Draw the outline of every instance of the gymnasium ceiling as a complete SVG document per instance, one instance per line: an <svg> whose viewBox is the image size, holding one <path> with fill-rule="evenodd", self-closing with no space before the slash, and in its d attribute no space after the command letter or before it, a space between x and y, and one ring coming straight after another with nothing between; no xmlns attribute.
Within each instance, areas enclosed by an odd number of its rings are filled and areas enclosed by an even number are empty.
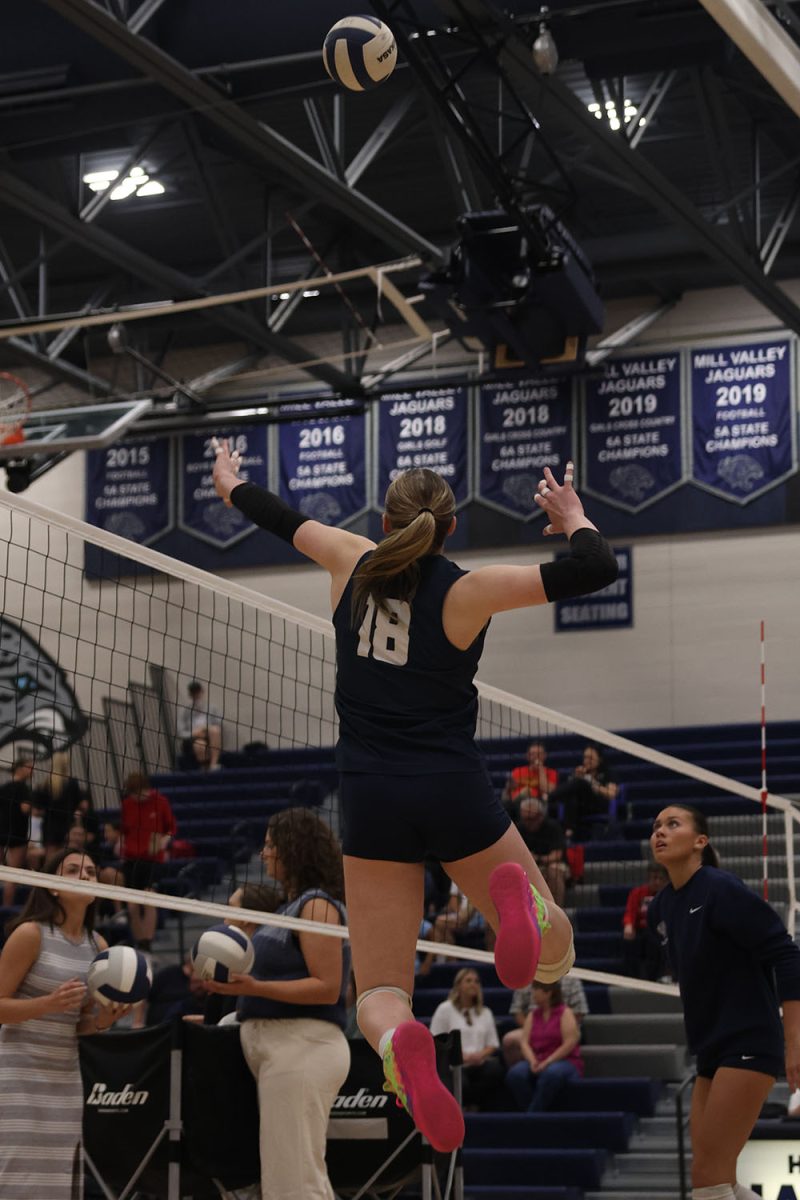
<svg viewBox="0 0 800 1200"><path fill-rule="evenodd" d="M0 322L275 285L319 272L308 245L335 271L416 254L434 265L448 253L461 211L495 207L498 184L470 155L404 53L391 80L367 95L346 94L325 77L319 47L333 21L362 9L380 14L387 5L327 0L4 0L0 83ZM489 0L413 0L416 29L451 71L463 68L464 97L490 148L507 147L519 136L519 102L540 126L525 142L525 179L515 183L524 201L547 200L590 257L602 298L651 297L650 307L674 301L690 289L743 284L788 326L800 330L800 312L783 294L779 280L800 276L800 143L797 117L695 0L550 0L549 27L561 57L557 75L546 79L529 66L528 47L538 31L539 6L521 3L505 28L499 72L493 55L475 60L469 25L495 47L497 27ZM244 364L306 359L311 334L356 348L365 334L338 298L322 296L287 305L266 299L129 327L131 343L156 362L181 349L227 343L231 372ZM105 348L105 330L23 335L0 343L0 366L18 370L28 364L98 396L109 389L90 367ZM91 171L134 166L162 185L163 192L113 201L82 182ZM343 388L358 368L353 358L348 367L314 367L308 379ZM770 9L796 43L800 26L800 4L775 0ZM637 110L617 131L587 108L610 102ZM368 325L375 293L354 296ZM415 273L398 280L407 295L417 290Z"/></svg>

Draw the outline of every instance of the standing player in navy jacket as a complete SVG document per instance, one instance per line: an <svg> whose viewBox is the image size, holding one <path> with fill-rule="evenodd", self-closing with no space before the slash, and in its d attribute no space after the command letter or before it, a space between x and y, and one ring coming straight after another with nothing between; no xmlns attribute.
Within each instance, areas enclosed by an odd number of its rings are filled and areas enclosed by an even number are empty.
<svg viewBox="0 0 800 1200"><path fill-rule="evenodd" d="M677 804L666 807L655 819L651 842L655 860L667 868L671 882L656 895L648 908L648 923L662 938L680 988L689 1048L698 1058L691 1114L693 1200L756 1200L756 1194L736 1182L736 1162L777 1076L785 1070L791 1088L800 1086L800 953L776 912L733 875L719 869L716 852L711 848L705 815L690 806Z"/></svg>
<svg viewBox="0 0 800 1200"><path fill-rule="evenodd" d="M547 468L534 500L550 517L545 533L565 533L570 539L570 556L540 566L493 566L466 573L442 555L445 539L455 528L455 498L444 478L427 469L415 469L399 475L387 491L381 543L310 520L264 489L237 479L237 462L224 443L218 448L214 476L219 496L329 571L337 652L336 704L340 722L337 756L344 821L345 886L361 1031L382 1057L388 1083L436 1149L450 1151L463 1141L464 1125L460 1108L438 1079L431 1036L411 1012L415 948L422 913L425 855L435 857L498 933L495 952L498 974L509 987L526 986L534 978L555 982L574 962L570 921L556 905L528 849L497 798L474 739L478 704L473 681L492 614L595 591L616 579L616 562L606 543L586 516L572 485L571 463L561 487Z"/></svg>

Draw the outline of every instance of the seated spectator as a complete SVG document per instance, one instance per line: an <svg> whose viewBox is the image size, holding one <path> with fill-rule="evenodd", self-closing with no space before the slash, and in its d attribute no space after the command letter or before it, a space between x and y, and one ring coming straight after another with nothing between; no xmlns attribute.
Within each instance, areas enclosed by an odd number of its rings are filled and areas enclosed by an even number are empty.
<svg viewBox="0 0 800 1200"><path fill-rule="evenodd" d="M508 1068L522 1060L522 1052L521 1045L526 1017L533 1004L533 986L513 991L509 1012L514 1018L518 1027L507 1032L502 1039L503 1057ZM559 980L563 1003L569 1007L576 1019L579 1029L589 1010L582 981L575 975L569 972Z"/></svg>
<svg viewBox="0 0 800 1200"><path fill-rule="evenodd" d="M248 883L238 888L231 895L227 904L234 908L241 908L264 912L275 912L285 900L282 888L265 884L252 884ZM237 997L217 994L207 994L203 1020L205 1024L218 1024L226 1018L232 1017L236 1010ZM241 930L250 938L261 928L259 923L232 917L226 919L225 923Z"/></svg>
<svg viewBox="0 0 800 1200"><path fill-rule="evenodd" d="M547 816L546 802L525 794L518 802L518 815L515 821L522 837L537 863L557 905L563 907L569 869L565 860L566 850L566 837L563 829L557 820Z"/></svg>
<svg viewBox="0 0 800 1200"><path fill-rule="evenodd" d="M446 906L435 918L428 935L430 941L451 945L460 944L474 945L476 940L481 941L488 949L487 940L489 930L482 915L459 890L455 883L451 883L449 899ZM417 973L425 976L429 973L434 962L434 953L428 953L419 965Z"/></svg>
<svg viewBox="0 0 800 1200"><path fill-rule="evenodd" d="M600 749L593 745L587 745L583 751L582 761L567 781L555 788L550 797L551 809L557 812L558 806L563 805L563 824L568 839L576 841L589 840L593 827L590 818L608 814L610 804L616 795L617 786L611 777Z"/></svg>
<svg viewBox="0 0 800 1200"><path fill-rule="evenodd" d="M28 852L30 817L33 805L30 781L34 767L32 759L19 757L12 763L10 780L0 787L0 862L9 867L24 868ZM6 881L3 885L2 905L8 907L14 904L17 885Z"/></svg>
<svg viewBox="0 0 800 1200"><path fill-rule="evenodd" d="M162 866L167 860L168 848L177 828L169 802L165 796L151 787L148 777L141 773L132 773L126 781L120 822L122 867L125 885L140 890L157 890ZM157 923L157 911L153 905L128 904L128 910L131 932L139 950L150 951ZM114 882L123 882L117 877Z"/></svg>
<svg viewBox="0 0 800 1200"><path fill-rule="evenodd" d="M184 769L198 767L202 770L215 770L219 768L222 748L222 714L207 701L204 685L196 679L188 684L189 703L178 708L176 727L181 746L179 765Z"/></svg>
<svg viewBox="0 0 800 1200"><path fill-rule="evenodd" d="M546 802L557 784L557 772L546 766L546 749L542 743L534 742L527 747L527 764L514 768L509 775L501 797L502 801L507 808L524 793Z"/></svg>
<svg viewBox="0 0 800 1200"><path fill-rule="evenodd" d="M665 868L657 864L650 864L647 883L633 888L629 893L623 918L624 956L625 974L635 978L654 980L663 978L668 973L659 937L648 927L647 910L653 898L670 880Z"/></svg>
<svg viewBox="0 0 800 1200"><path fill-rule="evenodd" d="M584 1066L579 1046L580 1032L574 1013L563 1002L559 984L533 983L534 1006L529 1012L525 1020L521 1045L523 1060L510 1069L506 1077L507 1085L519 1109L528 1112L539 1112L551 1110L559 1094L567 1084L578 1080L583 1076Z"/></svg>
<svg viewBox="0 0 800 1200"><path fill-rule="evenodd" d="M465 1109L477 1111L490 1109L492 1097L501 1085L504 1073L502 1064L498 1056L499 1040L493 1014L483 1003L482 990L478 973L469 967L457 971L449 998L437 1007L431 1020L430 1031L433 1036L459 1030L461 1037L463 1064L463 1101Z"/></svg>

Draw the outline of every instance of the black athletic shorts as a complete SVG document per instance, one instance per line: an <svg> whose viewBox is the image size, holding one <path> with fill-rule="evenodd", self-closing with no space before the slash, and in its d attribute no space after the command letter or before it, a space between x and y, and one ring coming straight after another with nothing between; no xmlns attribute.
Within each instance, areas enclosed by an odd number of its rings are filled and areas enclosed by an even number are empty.
<svg viewBox="0 0 800 1200"><path fill-rule="evenodd" d="M754 1071L779 1078L783 1075L785 1067L782 1054L766 1052L740 1053L727 1051L698 1054L696 1068L698 1077L712 1079L716 1071L721 1067Z"/></svg>
<svg viewBox="0 0 800 1200"><path fill-rule="evenodd" d="M467 857L493 845L511 825L510 817L497 799L488 772L480 769L466 772L419 775L394 775L343 773L339 782L343 817L343 853L349 856L399 862L422 862L427 856L446 863Z"/></svg>

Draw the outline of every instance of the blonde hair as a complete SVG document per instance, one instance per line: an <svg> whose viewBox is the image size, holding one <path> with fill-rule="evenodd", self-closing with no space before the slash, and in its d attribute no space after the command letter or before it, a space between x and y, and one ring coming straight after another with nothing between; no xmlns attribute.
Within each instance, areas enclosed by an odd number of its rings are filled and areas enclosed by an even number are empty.
<svg viewBox="0 0 800 1200"><path fill-rule="evenodd" d="M481 1014L483 1007L483 996L480 978L474 968L462 968L455 975L452 988L448 998L453 1005L460 1011L464 1011L460 998L459 991L461 983L467 975L475 974L478 979L478 993L475 1002L466 1007L470 1009L474 1008L476 1013Z"/></svg>
<svg viewBox="0 0 800 1200"><path fill-rule="evenodd" d="M413 598L419 583L420 574L419 559L441 549L455 513L455 498L449 485L439 474L426 468L414 468L397 476L387 489L385 500L385 513L392 530L378 545L375 550L354 574L351 613L353 626L358 626L362 621L370 598L384 611L388 611L385 601L389 598L406 601Z"/></svg>

